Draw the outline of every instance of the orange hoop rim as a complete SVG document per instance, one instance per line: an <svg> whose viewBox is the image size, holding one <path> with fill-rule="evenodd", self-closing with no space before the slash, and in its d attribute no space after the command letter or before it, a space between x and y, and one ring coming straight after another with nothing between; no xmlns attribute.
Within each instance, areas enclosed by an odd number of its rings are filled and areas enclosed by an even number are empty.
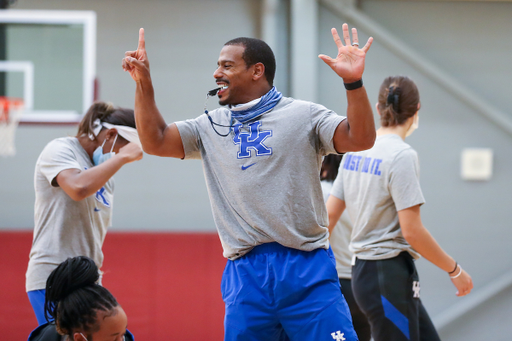
<svg viewBox="0 0 512 341"><path fill-rule="evenodd" d="M21 109L23 105L23 101L21 98L2 96L0 96L0 122L9 122L9 114L11 110L17 110Z"/></svg>
<svg viewBox="0 0 512 341"><path fill-rule="evenodd" d="M6 105L11 105L15 107L17 107L22 106L24 102L23 99L15 97L1 96L0 97L0 104L5 105L6 102L8 104Z"/></svg>

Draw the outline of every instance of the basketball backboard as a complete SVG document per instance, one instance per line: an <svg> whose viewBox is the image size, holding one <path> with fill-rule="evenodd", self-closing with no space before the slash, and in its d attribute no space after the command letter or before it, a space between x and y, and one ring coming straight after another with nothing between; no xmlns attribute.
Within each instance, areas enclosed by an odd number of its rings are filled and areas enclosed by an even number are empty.
<svg viewBox="0 0 512 341"><path fill-rule="evenodd" d="M0 23L3 27L5 50L5 60L0 61L0 72L4 72L3 76L5 96L23 98L25 110L20 123L77 123L94 100L94 87L96 67L96 13L91 11L7 10L0 10Z"/></svg>

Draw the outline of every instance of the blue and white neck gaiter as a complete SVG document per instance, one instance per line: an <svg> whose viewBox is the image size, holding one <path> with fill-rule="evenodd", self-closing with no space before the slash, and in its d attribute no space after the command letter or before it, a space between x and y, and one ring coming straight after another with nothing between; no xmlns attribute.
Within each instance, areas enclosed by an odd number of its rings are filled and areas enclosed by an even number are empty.
<svg viewBox="0 0 512 341"><path fill-rule="evenodd" d="M230 106L231 116L243 124L252 120L273 109L277 104L282 97L282 93L278 92L274 86L270 91L260 98L259 98L247 103L235 106Z"/></svg>

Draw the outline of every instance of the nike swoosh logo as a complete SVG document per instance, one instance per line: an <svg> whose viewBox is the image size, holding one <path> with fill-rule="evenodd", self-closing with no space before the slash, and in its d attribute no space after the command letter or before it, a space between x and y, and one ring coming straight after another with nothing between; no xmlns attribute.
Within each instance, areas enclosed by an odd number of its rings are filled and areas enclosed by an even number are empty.
<svg viewBox="0 0 512 341"><path fill-rule="evenodd" d="M247 166L241 166L241 169L244 170L245 170L252 166L256 164L257 163L252 163L254 164L251 164Z"/></svg>
<svg viewBox="0 0 512 341"><path fill-rule="evenodd" d="M99 212L100 210L100 208L99 210L96 206L94 209L95 212Z"/></svg>

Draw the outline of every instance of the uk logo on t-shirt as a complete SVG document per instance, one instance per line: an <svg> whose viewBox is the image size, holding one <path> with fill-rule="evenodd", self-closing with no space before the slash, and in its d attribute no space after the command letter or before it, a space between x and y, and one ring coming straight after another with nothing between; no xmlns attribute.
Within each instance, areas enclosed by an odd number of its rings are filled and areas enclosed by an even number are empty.
<svg viewBox="0 0 512 341"><path fill-rule="evenodd" d="M110 208L111 204L110 203L105 196L106 191L105 187L102 187L101 189L96 192L95 197L96 200L101 203L108 208Z"/></svg>
<svg viewBox="0 0 512 341"><path fill-rule="evenodd" d="M97 191L95 195L95 199L106 207L110 209L111 205L110 201L106 198L105 193L106 195L106 191L105 187L102 187L101 189ZM95 207L94 211L97 212L98 212L101 210L96 207ZM85 167L84 166L84 170L86 170L89 168Z"/></svg>
<svg viewBox="0 0 512 341"><path fill-rule="evenodd" d="M233 126L234 134L233 141L236 145L240 145L240 149L237 155L237 159L250 158L251 156L251 150L257 151L255 156L272 155L272 148L268 147L263 142L268 138L272 136L272 130L260 130L261 125L261 121L256 121L248 125L249 131L242 131L242 126L244 125L238 123Z"/></svg>

